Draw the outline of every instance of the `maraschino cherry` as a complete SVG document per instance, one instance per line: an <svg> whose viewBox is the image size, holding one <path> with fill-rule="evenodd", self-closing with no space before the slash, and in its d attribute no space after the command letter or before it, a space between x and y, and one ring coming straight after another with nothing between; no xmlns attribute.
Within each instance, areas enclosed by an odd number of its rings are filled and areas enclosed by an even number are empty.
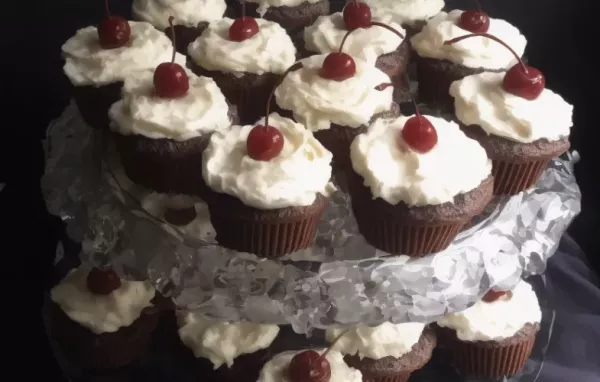
<svg viewBox="0 0 600 382"><path fill-rule="evenodd" d="M105 0L106 17L99 25L97 29L100 46L104 49L113 49L118 48L124 45L129 41L131 33L130 26L127 20L119 16L111 15L109 9L108 0Z"/></svg>
<svg viewBox="0 0 600 382"><path fill-rule="evenodd" d="M259 32L259 27L257 21L252 17L246 16L246 5L244 0L242 2L242 16L235 19L229 29L229 40L239 42L249 39L255 35Z"/></svg>
<svg viewBox="0 0 600 382"><path fill-rule="evenodd" d="M94 294L99 295L107 295L118 289L122 285L119 277L113 270L109 268L103 269L95 267L90 271L87 277L87 286L88 290Z"/></svg>
<svg viewBox="0 0 600 382"><path fill-rule="evenodd" d="M346 33L341 42L339 50L336 52L329 53L324 60L319 75L323 78L340 82L352 77L353 77L356 72L356 64L353 58L349 55L343 52L344 45L349 35L357 29L351 29ZM369 26L377 26L382 27L398 35L402 39L406 38L403 34L391 27L383 23L377 22L370 22Z"/></svg>
<svg viewBox="0 0 600 382"><path fill-rule="evenodd" d="M288 73L300 69L303 65L298 62L293 65L285 71L276 85L271 92L267 100L265 120L264 124L254 126L248 135L246 145L248 155L253 159L259 161L269 161L280 154L284 145L284 138L281 132L275 127L269 125L270 106L272 102L272 98L275 90Z"/></svg>
<svg viewBox="0 0 600 382"><path fill-rule="evenodd" d="M176 52L175 48L176 44L173 22L173 17L171 16L168 20L172 36L173 52L171 62L164 62L157 66L154 73L153 82L157 95L162 98L171 99L179 98L185 95L189 89L189 78L183 67L175 62Z"/></svg>
<svg viewBox="0 0 600 382"><path fill-rule="evenodd" d="M491 289L493 290L489 290L482 298L482 302L483 301L487 303L491 303L497 300L506 295L508 295L510 299L511 295L512 297L512 292L508 291L498 291Z"/></svg>
<svg viewBox="0 0 600 382"><path fill-rule="evenodd" d="M485 33L476 33L455 38L444 42L445 45L450 45L465 39L478 36L487 38L497 42L509 50L517 60L519 62L505 72L503 83L503 87L505 91L516 96L529 100L536 100L545 88L545 78L541 71L524 63L520 57L513 49L500 39L492 35Z"/></svg>
<svg viewBox="0 0 600 382"><path fill-rule="evenodd" d="M372 16L370 7L365 3L354 0L351 2L347 3L343 10L343 19L347 30L352 30L360 28L367 28L371 26L371 20Z"/></svg>
<svg viewBox="0 0 600 382"><path fill-rule="evenodd" d="M288 377L291 382L329 382L331 375L331 367L326 357L327 355L339 340L343 336L349 331L346 330L336 337L325 351L321 354L313 350L307 350L297 353L290 362L288 370Z"/></svg>
<svg viewBox="0 0 600 382"><path fill-rule="evenodd" d="M474 33L485 33L489 30L490 22L489 16L484 12L483 12L479 3L477 0L475 0L478 10L467 10L462 13L458 24L461 28Z"/></svg>

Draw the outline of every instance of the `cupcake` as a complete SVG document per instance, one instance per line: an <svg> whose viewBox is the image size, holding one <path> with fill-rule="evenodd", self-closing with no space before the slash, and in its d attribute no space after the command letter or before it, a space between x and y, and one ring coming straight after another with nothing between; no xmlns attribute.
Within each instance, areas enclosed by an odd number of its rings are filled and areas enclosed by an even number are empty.
<svg viewBox="0 0 600 382"><path fill-rule="evenodd" d="M268 121L260 120L257 125L234 126L229 129L216 132L212 135L203 157L203 177L211 192L206 197L212 223L216 232L216 239L219 245L239 251L252 253L262 257L275 257L307 248L314 242L317 226L330 194L334 189L330 182L332 171L331 164L332 156L303 125L274 113L269 116ZM266 148L264 141L279 142L278 152ZM275 139L271 134L279 134Z"/></svg>
<svg viewBox="0 0 600 382"><path fill-rule="evenodd" d="M347 365L344 361L343 355L336 351L330 351L321 349L309 350L284 352L277 355L268 361L261 370L258 382L291 382L308 381L331 382L362 382L363 378L361 372Z"/></svg>
<svg viewBox="0 0 600 382"><path fill-rule="evenodd" d="M235 109L229 106L221 91L213 79L206 77L198 77L190 71L181 68L190 83L186 92L178 97L170 97L160 93L154 84L155 71L149 70L139 72L125 79L122 91L122 99L114 104L109 111L115 145L120 156L125 173L135 183L160 193L170 193L203 196L206 188L202 178L202 155L212 132L230 127L237 118Z"/></svg>
<svg viewBox="0 0 600 382"><path fill-rule="evenodd" d="M409 85L405 80L407 73L410 56L409 41L387 29L376 25L372 25L368 27L353 29L344 42L343 52L372 64L389 76L394 84L397 95L395 99L399 102L411 99L406 93L409 91ZM316 54L325 54L338 51L344 38L348 34L351 27L347 28L342 11L326 16L321 16L310 26L304 30L304 47L302 53L304 57ZM400 25L392 22L387 25L404 36L406 32Z"/></svg>
<svg viewBox="0 0 600 382"><path fill-rule="evenodd" d="M174 17L175 27L176 44L177 51L183 54L187 54L187 46L197 38L205 27L210 23L221 19L225 13L227 5L225 0L134 0L132 7L132 14L135 19L148 22L155 26L158 29L165 32L169 37L171 36L170 27L168 20L170 16Z"/></svg>
<svg viewBox="0 0 600 382"><path fill-rule="evenodd" d="M193 355L192 363L198 375L212 375L211 380L229 381L256 380L262 367L268 358L268 349L278 335L280 328L276 325L271 325L247 323L231 323L207 318L195 312L187 312L178 315L179 328L178 333L181 341L185 346L187 357Z"/></svg>
<svg viewBox="0 0 600 382"><path fill-rule="evenodd" d="M541 311L537 297L531 286L522 280L513 290L507 293L491 291L480 301L462 312L449 314L437 322L439 329L439 342L451 351L455 365L463 375L468 376L490 378L501 378L505 376L512 376L521 370L532 351L537 333L540 329Z"/></svg>
<svg viewBox="0 0 600 382"><path fill-rule="evenodd" d="M50 298L46 305L49 315L49 330L67 356L85 369L99 369L120 367L135 361L145 350L151 341L151 334L158 322L158 315L153 305L156 299L154 288L147 282L121 280L113 271L107 270L79 268L72 271L56 286L51 290Z"/></svg>
<svg viewBox="0 0 600 382"><path fill-rule="evenodd" d="M499 44L484 37L474 38L450 45L443 44L448 40L474 32L486 32L496 36L512 47L519 56L523 55L527 41L518 29L504 20L489 18L485 14L481 13L489 22L489 26L476 30L475 25L467 25L462 13L469 14L460 10L455 10L448 13L442 12L429 21L422 31L411 38L411 43L416 55L417 78L419 85L419 97L422 102L429 103L447 111L453 111L453 101L448 92L451 83L469 75L476 74L486 71L491 72L502 72L514 65L517 61L511 53Z"/></svg>
<svg viewBox="0 0 600 382"><path fill-rule="evenodd" d="M432 352L436 345L436 337L434 331L419 323L413 323L393 324L388 322L374 327L361 325L349 328L338 326L329 327L326 332L327 340L332 343L338 337L340 338L332 345L332 349L338 351L344 355L344 360L350 367L360 370L364 380L376 382L406 382L413 371L420 369L430 360Z"/></svg>
<svg viewBox="0 0 600 382"><path fill-rule="evenodd" d="M481 213L492 197L493 180L491 174L492 165L484 150L478 142L467 137L456 124L437 117L416 115L400 117L396 119L380 119L371 124L367 132L358 136L351 145L352 170L348 180L352 206L361 233L372 246L391 254L402 254L410 256L421 256L441 251L448 247L458 233L472 218Z"/></svg>
<svg viewBox="0 0 600 382"><path fill-rule="evenodd" d="M124 32L111 37L110 32L99 33L104 29L91 26L81 29L62 46L62 50L65 60L64 71L73 86L73 93L74 99L85 122L94 128L103 129L108 129L108 108L120 98L120 92L124 79L141 70L152 69L162 62L170 60L172 43L165 34L155 29L151 24L143 22L124 22L121 26L125 30L130 30L130 35ZM179 55L176 59L178 63L185 63L185 58ZM99 34L106 37L99 39Z"/></svg>
<svg viewBox="0 0 600 382"><path fill-rule="evenodd" d="M252 35L241 35L236 27L231 28L235 20L227 18L209 24L207 29L189 46L188 51L190 58L189 65L196 74L212 77L230 102L238 107L241 123L246 124L253 124L262 116L267 99L278 78L296 61L296 50L290 38L282 27L278 24L267 20L247 18L247 22L257 26Z"/></svg>
<svg viewBox="0 0 600 382"><path fill-rule="evenodd" d="M444 0L359 0L370 6L374 19L385 21L389 19L393 22L401 25L407 32L409 37L419 32L427 22L427 20L438 14L444 7ZM346 2L355 1L349 0Z"/></svg>
<svg viewBox="0 0 600 382"><path fill-rule="evenodd" d="M301 60L302 68L287 75L275 92L276 105L285 113L314 133L315 138L319 140L325 148L332 152L335 163L342 168L348 166L350 144L357 135L365 131L370 123L382 117L391 117L399 115L398 105L393 102L393 88L389 87L383 90L374 89L380 84L389 83L390 79L385 73L364 61L344 54L335 53L328 55L315 55ZM349 60L355 65L354 73L338 73L340 68L325 58L337 55ZM331 78L339 74L345 75L341 78Z"/></svg>

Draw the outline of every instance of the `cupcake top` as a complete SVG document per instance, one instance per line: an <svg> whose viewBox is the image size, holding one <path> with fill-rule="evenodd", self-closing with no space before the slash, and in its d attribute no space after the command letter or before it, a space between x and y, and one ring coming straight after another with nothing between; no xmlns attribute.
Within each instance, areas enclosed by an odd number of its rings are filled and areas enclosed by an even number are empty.
<svg viewBox="0 0 600 382"><path fill-rule="evenodd" d="M412 25L417 22L426 20L438 14L444 6L444 0L361 0L370 6L374 18L384 20L388 18L399 24L405 24Z"/></svg>
<svg viewBox="0 0 600 382"><path fill-rule="evenodd" d="M188 312L178 316L179 329L178 333L183 343L192 350L196 357L209 359L216 369L223 365L231 367L238 356L252 353L270 346L279 333L279 326L271 325L247 323L228 323L223 321L207 318L200 314L192 312Z"/></svg>
<svg viewBox="0 0 600 382"><path fill-rule="evenodd" d="M410 206L436 205L453 201L458 194L469 192L479 186L491 173L491 162L482 146L476 141L467 137L459 128L457 124L440 118L427 115L426 117L436 129L438 139L436 145L427 153L419 153L411 149L403 139L401 132L406 122L412 116L402 116L396 119L377 119L369 128L367 132L356 137L351 146L351 158L354 171L363 177L365 185L369 187L374 198L381 198L388 203L394 205L403 202Z"/></svg>
<svg viewBox="0 0 600 382"><path fill-rule="evenodd" d="M308 4L317 3L323 0L247 0L248 3L254 3L259 5L257 11L261 16L261 18L265 14L269 7L284 7L282 6L291 7L295 7L306 3Z"/></svg>
<svg viewBox="0 0 600 382"><path fill-rule="evenodd" d="M360 28L352 32L347 38L343 48L344 52L354 57L360 58L370 63L374 63L379 56L396 51L403 40L394 33L384 28L376 26L368 28ZM345 26L342 13L338 12L331 15L321 16L310 26L304 30L304 35L305 47L308 51L318 53L327 53L338 51L341 43L348 31ZM397 30L404 35L405 32L399 24L389 22L389 26Z"/></svg>
<svg viewBox="0 0 600 382"><path fill-rule="evenodd" d="M121 287L106 295L93 294L88 288L87 283L88 269L79 268L71 271L59 284L52 289L50 294L52 301L58 305L70 319L85 327L94 333L98 334L115 332L121 328L129 326L139 318L145 308L152 306L151 301L155 295L155 289L147 282L121 280Z"/></svg>
<svg viewBox="0 0 600 382"><path fill-rule="evenodd" d="M178 25L183 25L191 27L195 27L201 22L209 22L216 21L222 18L226 9L226 4L225 0L134 0L132 7L132 14L138 19L149 22L157 28L163 30L169 27L168 18L170 16L174 17L174 23Z"/></svg>
<svg viewBox="0 0 600 382"><path fill-rule="evenodd" d="M462 312L449 314L436 323L440 326L455 330L458 338L463 341L488 341L504 339L511 337L521 330L527 323L532 324L541 323L541 311L537 297L531 286L523 280L512 291L512 296L506 295L493 302L489 303L482 300Z"/></svg>
<svg viewBox="0 0 600 382"><path fill-rule="evenodd" d="M393 88L389 87L382 91L374 89L378 85L391 82L389 77L382 71L359 59L355 59L356 67L356 72L354 76L343 81L336 81L322 78L319 73L326 55L322 54L309 57L302 60L303 68L290 73L284 78L282 83L275 91L275 96L278 107L292 111L295 119L313 132L329 129L332 123L355 128L368 124L374 115L390 110L392 102Z"/></svg>
<svg viewBox="0 0 600 382"><path fill-rule="evenodd" d="M242 72L258 74L269 73L281 74L296 61L296 49L286 31L277 23L262 19L256 19L259 29L258 33L249 39L240 42L229 40L229 30L234 20L229 18L224 18L210 24L196 40L189 45L188 52L195 63L207 70L230 72Z"/></svg>
<svg viewBox="0 0 600 382"><path fill-rule="evenodd" d="M266 363L263 367L258 378L258 382L290 382L287 371L292 358L302 351L290 351L278 354ZM327 353L325 357L330 365L331 373L330 382L362 382L362 373L358 370L350 367L344 362L342 353L332 350ZM320 354L324 353L325 349L315 349Z"/></svg>
<svg viewBox="0 0 600 382"><path fill-rule="evenodd" d="M191 71L186 70L189 78L189 90L182 98L168 99L162 98L156 95L153 82L153 70L145 70L125 79L122 94L123 98L112 106L109 111L109 115L113 122L111 128L122 135L140 135L150 138L157 139L164 138L178 140L185 140L231 126L229 107L221 91L212 78L195 76Z"/></svg>
<svg viewBox="0 0 600 382"><path fill-rule="evenodd" d="M445 60L471 68L484 68L490 70L501 70L506 69L517 62L515 58L510 51L500 44L484 37L475 37L458 42L451 45L444 45L445 41L472 33L458 26L463 10L454 10L448 13L441 12L427 23L421 32L411 38L412 46L419 55L423 57ZM516 27L501 19L490 18L490 23L488 33L495 36L503 41L513 49L519 56L523 55L527 42L525 38Z"/></svg>
<svg viewBox="0 0 600 382"><path fill-rule="evenodd" d="M278 128L284 137L284 145L280 155L269 161L258 161L251 158L247 153L246 143L248 135L254 126L233 126L225 131L220 131L213 134L204 153L203 176L206 182L214 191L234 196L249 206L262 209L275 209L296 206L307 206L314 203L318 194L329 195L333 190L330 180L332 171L332 154L323 147L304 126L274 113L269 115L269 125ZM264 117L257 124L264 124Z"/></svg>
<svg viewBox="0 0 600 382"><path fill-rule="evenodd" d="M529 143L541 139L546 139L550 141L558 140L569 136L572 124L573 106L568 103L559 95L548 89L544 89L537 99L530 100L511 94L504 90L503 85L504 73L495 73L485 72L480 74L472 75L455 82L450 86L450 93L454 98L457 119L465 125L478 125L488 134L502 137L516 142Z"/></svg>
<svg viewBox="0 0 600 382"><path fill-rule="evenodd" d="M173 48L170 39L162 32L155 29L151 24L144 22L130 22L131 36L129 40L124 46L114 49L104 49L100 46L96 27L92 26L81 29L62 46L62 51L66 61L64 67L64 72L75 86L95 85L102 85L122 81L136 71L147 69L153 69L161 63L171 61L171 57ZM181 65L185 65L185 56L177 54L176 62Z"/></svg>
<svg viewBox="0 0 600 382"><path fill-rule="evenodd" d="M365 325L360 325L353 327L347 332L343 334L333 346L333 350L339 351L345 355L357 355L361 358L368 358L376 360L390 356L395 358L399 358L410 352L413 346L418 343L425 327L423 323L410 323L394 324L387 322L374 327L370 327ZM349 328L336 325L328 328L326 332L327 340L331 343Z"/></svg>

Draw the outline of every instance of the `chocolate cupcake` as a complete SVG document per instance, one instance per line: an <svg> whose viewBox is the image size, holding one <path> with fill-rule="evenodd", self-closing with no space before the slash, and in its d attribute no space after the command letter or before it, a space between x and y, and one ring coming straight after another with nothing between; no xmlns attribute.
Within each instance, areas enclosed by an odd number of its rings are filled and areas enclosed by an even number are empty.
<svg viewBox="0 0 600 382"><path fill-rule="evenodd" d="M537 98L529 100L507 92L503 87L504 73L483 73L469 76L453 83L450 88L449 94L453 97L457 118L466 134L480 143L485 149L493 164L494 192L499 195L511 195L516 194L533 186L547 167L549 161L559 156L568 150L570 129L572 122L573 107L557 94L545 88Z"/></svg>
<svg viewBox="0 0 600 382"><path fill-rule="evenodd" d="M335 164L343 169L349 165L349 149L353 138L366 130L369 124L381 117L393 117L399 115L399 108L393 101L393 88L389 87L383 90L378 90L374 88L382 83L389 83L390 79L384 72L359 59L354 59L356 70L352 76L341 81L322 77L323 62L328 55L315 55L301 60L302 68L287 75L275 92L276 103L283 113L292 117L298 122L314 133L315 138L321 142L325 148L332 152Z"/></svg>
<svg viewBox="0 0 600 382"><path fill-rule="evenodd" d="M116 147L126 174L133 182L160 193L170 193L203 196L206 190L202 177L202 154L213 131L229 128L236 120L235 110L230 107L214 80L207 77L199 77L188 70L189 88L181 98L164 98L159 95L153 84L154 72L149 70L129 77L125 80L123 88L123 98L110 108L111 127Z"/></svg>
<svg viewBox="0 0 600 382"><path fill-rule="evenodd" d="M330 194L334 189L330 182L332 155L313 137L312 133L299 124L273 113L269 117L269 126L278 130L283 141L281 152L276 157L254 159L248 149L251 144L247 142L250 132L256 127L251 125L237 126L213 134L204 155L203 176L211 191L206 197L212 223L216 232L216 239L219 245L242 252L250 252L262 257L276 257L306 248L312 244L315 238L317 226ZM264 119L257 123L264 127Z"/></svg>
<svg viewBox="0 0 600 382"><path fill-rule="evenodd" d="M445 41L472 33L460 26L462 10L454 10L448 13L442 12L429 21L422 31L411 38L411 43L416 55L415 59L419 86L419 97L422 102L428 103L440 108L445 111L452 112L454 104L448 92L451 83L464 77L486 71L491 72L501 72L506 70L516 63L515 57L505 48L501 45L484 37L473 38L450 45L444 45ZM504 20L490 18L488 33L501 39L514 49L519 56L523 55L527 41L518 29Z"/></svg>
<svg viewBox="0 0 600 382"><path fill-rule="evenodd" d="M188 45L196 39L206 27L210 23L221 19L226 11L227 5L225 0L134 0L132 7L132 14L135 19L148 22L155 26L158 29L165 32L170 38L171 34L168 20L171 15L174 18L176 42L176 48L179 53L186 54Z"/></svg>
<svg viewBox="0 0 600 382"><path fill-rule="evenodd" d="M74 99L85 122L92 127L100 129L107 129L109 124L108 115L108 108L120 98L120 92L124 79L141 70L153 69L162 62L169 61L171 56L171 41L161 32L156 30L151 24L143 22L129 22L131 35L125 44L115 48L105 49L100 45L97 28L92 26L81 29L61 47L65 59L64 72L71 81ZM179 54L175 60L181 64L185 63L185 58Z"/></svg>
<svg viewBox="0 0 600 382"><path fill-rule="evenodd" d="M376 25L366 28L358 28L348 35L343 47L343 51L352 56L363 60L369 63L374 63L376 67L388 75L394 85L395 95L394 100L399 103L410 100L409 85L406 81L408 67L410 59L410 50L409 41L388 30ZM304 47L301 53L304 57L316 54L325 54L338 51L345 36L348 32L342 13L338 12L328 16L321 16L310 26L304 30ZM398 24L392 22L387 24L404 36L406 31Z"/></svg>
<svg viewBox="0 0 600 382"><path fill-rule="evenodd" d="M491 291L479 302L462 312L449 314L437 322L439 329L439 343L448 348L453 355L453 360L455 365L463 375L468 376L488 378L499 378L512 376L521 370L529 357L535 342L536 336L540 328L541 312L537 297L530 285L522 281L508 294Z"/></svg>
<svg viewBox="0 0 600 382"><path fill-rule="evenodd" d="M363 325L349 328L338 326L328 327L326 334L328 341L332 342L339 337L337 341L332 345L332 349L343 353L346 364L361 371L364 380L376 382L406 382L413 371L420 369L430 360L432 352L436 345L436 337L434 331L419 323L392 324L388 322L374 327Z"/></svg>
<svg viewBox="0 0 600 382"><path fill-rule="evenodd" d="M352 169L348 180L353 210L361 233L372 246L391 254L400 254L417 257L444 250L467 223L482 211L492 197L493 181L491 174L491 162L478 142L469 138L461 131L456 123L432 116L403 116L393 120L378 120L370 126L367 132L358 136L352 144L351 151Z"/></svg>
<svg viewBox="0 0 600 382"><path fill-rule="evenodd" d="M390 21L401 25L407 32L409 38L417 33L422 29L429 19L438 14L444 7L444 0L358 0L370 6L372 13L374 19L385 22Z"/></svg>
<svg viewBox="0 0 600 382"><path fill-rule="evenodd" d="M296 49L284 29L276 23L260 19L255 19L258 26L258 32L251 37L240 41L231 41L229 34L233 19L225 18L211 24L189 47L188 51L190 58L189 65L196 74L213 78L229 102L237 106L241 124L253 124L263 115L263 111L270 93L278 79L296 60Z"/></svg>
<svg viewBox="0 0 600 382"><path fill-rule="evenodd" d="M157 298L154 288L147 282L121 280L110 270L80 268L70 272L59 284L52 289L45 307L48 317L48 329L68 358L84 369L103 369L124 366L138 359L150 343L152 332L158 323L158 314L153 305Z"/></svg>

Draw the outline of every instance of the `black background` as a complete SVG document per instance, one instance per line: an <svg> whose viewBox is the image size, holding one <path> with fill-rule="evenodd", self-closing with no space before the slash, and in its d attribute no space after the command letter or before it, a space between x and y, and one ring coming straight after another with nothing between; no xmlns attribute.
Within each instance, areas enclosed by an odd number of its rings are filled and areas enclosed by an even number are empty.
<svg viewBox="0 0 600 382"><path fill-rule="evenodd" d="M0 182L8 184L0 194L1 244L0 248L4 301L2 313L8 358L19 373L19 378L43 378L54 380L55 368L52 364L39 322L39 308L44 288L52 283L51 267L55 241L60 232L60 224L45 212L38 181L43 171L43 155L40 141L50 120L59 116L69 99L67 78L62 73L61 45L79 28L97 23L103 15L104 4L102 0L9 1L1 25L2 53L0 77L0 89L3 93L0 133ZM596 55L598 47L598 5L594 0L480 0L481 6L493 17L506 19L518 27L528 39L527 55L531 64L545 72L548 87L556 91L576 107L571 140L573 148L579 151L583 160L576 166L576 174L584 196L582 212L569 231L598 270L598 246L596 238L599 232L598 186L595 181L600 163L597 153L598 105L598 76ZM113 13L129 16L131 1L111 0ZM475 0L447 0L447 8L473 9Z"/></svg>

